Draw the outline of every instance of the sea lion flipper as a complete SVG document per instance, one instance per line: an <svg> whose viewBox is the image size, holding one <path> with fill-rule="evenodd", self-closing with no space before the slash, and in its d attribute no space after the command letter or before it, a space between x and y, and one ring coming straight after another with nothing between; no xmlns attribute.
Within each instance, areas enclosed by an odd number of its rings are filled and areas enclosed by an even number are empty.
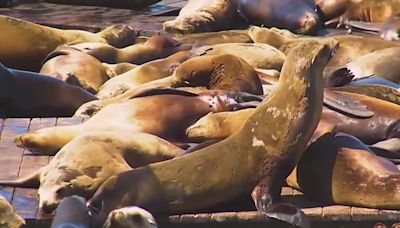
<svg viewBox="0 0 400 228"><path fill-rule="evenodd" d="M325 106L340 112L346 115L350 115L361 118L369 118L373 116L374 116L374 112L370 111L367 106L364 105L359 102L351 97L344 94L340 94L336 92L334 92L328 89L324 89L324 99L323 101Z"/></svg>
<svg viewBox="0 0 400 228"><path fill-rule="evenodd" d="M37 170L37 171L30 175L29 176L14 180L0 180L0 186L20 187L29 188L38 188L40 183L40 179L41 169Z"/></svg>
<svg viewBox="0 0 400 228"><path fill-rule="evenodd" d="M347 22L349 26L359 29L374 32L379 32L381 28L382 25L378 23L365 22L361 21L353 21L351 20Z"/></svg>
<svg viewBox="0 0 400 228"><path fill-rule="evenodd" d="M325 79L325 87L334 87L343 86L349 83L353 80L354 76L350 69L344 67L342 68L336 69L326 78Z"/></svg>
<svg viewBox="0 0 400 228"><path fill-rule="evenodd" d="M369 145L369 149L373 151L376 154L380 156L382 156L386 158L391 158L400 159L400 138L392 138L387 140L381 141L370 146Z"/></svg>

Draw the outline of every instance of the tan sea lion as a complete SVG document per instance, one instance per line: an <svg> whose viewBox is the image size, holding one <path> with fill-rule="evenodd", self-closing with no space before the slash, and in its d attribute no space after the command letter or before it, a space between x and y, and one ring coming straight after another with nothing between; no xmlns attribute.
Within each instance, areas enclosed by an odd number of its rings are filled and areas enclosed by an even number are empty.
<svg viewBox="0 0 400 228"><path fill-rule="evenodd" d="M340 44L336 54L327 65L341 67L359 57L377 50L393 47L400 47L400 42L387 41L377 38L362 37L353 35L335 35L330 37L337 40ZM305 41L322 39L320 37L298 36L288 31L271 28L271 29L253 26L249 30L249 34L255 43L267 43L277 48L285 54L287 54L292 49L300 43Z"/></svg>
<svg viewBox="0 0 400 228"><path fill-rule="evenodd" d="M16 70L7 68L0 63L0 116L5 117L49 117L72 116L76 109L84 103L90 101L98 99L83 89L76 86L70 85L60 80L56 79L40 74L32 72Z"/></svg>
<svg viewBox="0 0 400 228"><path fill-rule="evenodd" d="M138 65L130 63L120 63L114 64L102 63L102 64L105 68L108 76L111 78L124 73L137 67Z"/></svg>
<svg viewBox="0 0 400 228"><path fill-rule="evenodd" d="M331 89L335 91L341 91L353 93L362 94L368 96L373 97L390 102L395 104L400 105L400 91L390 87L381 85L347 85L349 86L336 87Z"/></svg>
<svg viewBox="0 0 400 228"><path fill-rule="evenodd" d="M297 170L288 177L287 181L290 186L300 189L307 196L331 203L380 209L400 209L400 200L398 192L399 184L400 172L394 164L387 160L374 155L365 145L352 135L327 133L307 148L300 160L297 166Z"/></svg>
<svg viewBox="0 0 400 228"><path fill-rule="evenodd" d="M147 211L139 207L132 206L130 207L126 207L114 210L110 212L105 223L104 222L103 228L158 228L156 221L152 215Z"/></svg>
<svg viewBox="0 0 400 228"><path fill-rule="evenodd" d="M172 158L181 152L181 149L162 139L156 136L124 129L119 127L118 129L93 130L86 133L80 134L64 146L51 160L48 164L30 176L16 180L4 180L0 181L0 186L29 187L38 187L39 202L39 206L44 212L48 213L54 210L60 201L65 197L73 195L78 195L86 198L90 198L100 185L109 177L115 174L148 164Z"/></svg>
<svg viewBox="0 0 400 228"><path fill-rule="evenodd" d="M98 190L89 202L89 207L100 210L100 216L106 216L112 209L135 205L145 208L152 213L163 214L188 213L229 200L244 194L249 194L261 178L268 178L268 184L264 186L263 194L255 198L255 204L260 211L267 216L274 216L273 212L269 213L268 209L273 209L273 202L280 193L283 180L294 167L312 133L317 125L322 105L322 69L330 58L332 49L337 43L330 39L327 43L311 42L300 45L289 54L284 64L278 85L256 110L239 131L228 138L210 146L184 156L167 161L157 163L110 177ZM299 226L302 221L294 222ZM290 216L286 221L294 217Z"/></svg>
<svg viewBox="0 0 400 228"><path fill-rule="evenodd" d="M116 63L127 62L137 64L142 64L155 59L164 58L176 52L188 50L192 48L192 44L187 44L179 42L170 37L159 35L154 35L147 40L147 41L143 43L139 43L123 48L119 49L114 47L110 45L98 43L82 43L71 46L98 59L99 61L109 63Z"/></svg>
<svg viewBox="0 0 400 228"><path fill-rule="evenodd" d="M181 9L178 16L174 20L163 22L163 30L170 33L186 34L190 33L209 32L223 30L231 28L234 23L235 19L238 15L236 9L237 11L237 2L229 0L189 0L185 6Z"/></svg>
<svg viewBox="0 0 400 228"><path fill-rule="evenodd" d="M79 227L80 228L90 228L90 217L88 208L86 206L86 201L84 198L74 195L64 198L58 206L55 213L51 226L51 228Z"/></svg>
<svg viewBox="0 0 400 228"><path fill-rule="evenodd" d="M99 60L74 48L66 46L60 46L47 56L39 72L43 74L48 75L66 82L67 83L81 87L93 94L96 94L101 86L109 79L106 69Z"/></svg>
<svg viewBox="0 0 400 228"><path fill-rule="evenodd" d="M238 8L241 14L250 24L268 27L276 27L290 30L297 33L308 34L316 31L320 27L321 22L316 11L316 5L302 0L282 0L278 1L274 0L238 0Z"/></svg>
<svg viewBox="0 0 400 228"><path fill-rule="evenodd" d="M1 48L0 46L0 61L8 67L26 70L38 71L44 58L59 45L86 42L95 42L113 45L117 47L124 47L134 43L137 34L129 26L121 25L111 26L96 34L85 31L77 30L63 30L40 25L26 21L7 16L0 15L0 26L2 29L2 34L0 37Z"/></svg>
<svg viewBox="0 0 400 228"><path fill-rule="evenodd" d="M134 97L143 90L154 88L160 88L170 87L174 88L187 87L200 87L204 89L233 91L238 92L246 92L259 95L263 93L261 83L256 71L244 60L229 53L224 55L210 56L201 56L192 58L184 62L176 68L172 76L153 81L147 83L127 91L120 95L111 98L100 100L97 102L89 102L83 105L76 111L75 116L86 117L92 116L96 112L110 104L126 101Z"/></svg>
<svg viewBox="0 0 400 228"><path fill-rule="evenodd" d="M159 59L148 62L141 65L133 69L115 77L111 79L104 83L100 89L97 95L98 98L103 99L107 98L114 97L123 93L128 90L136 87L140 85L148 82L166 77L172 75L174 71L180 64L189 59L197 55L193 53L188 51L182 51L171 55L163 59Z"/></svg>
<svg viewBox="0 0 400 228"><path fill-rule="evenodd" d="M91 132L103 130L111 130L128 129L132 131L150 133L166 139L173 142L183 142L185 138L185 131L187 127L203 116L210 112L216 112L233 110L241 106L234 98L235 94L231 94L224 91L209 91L199 95L183 91L167 89L162 90L158 89L153 89L144 92L135 98L123 102L110 105L104 108L91 118L79 125L54 127L41 129L37 131L25 133L17 136L15 140L16 144L37 153L46 154L54 154L68 142L76 136L84 132Z"/></svg>
<svg viewBox="0 0 400 228"><path fill-rule="evenodd" d="M72 5L81 5L94 6L111 7L115 8L132 9L136 9L151 5L160 1L162 0L133 0L135 1L129 0L120 1L104 0L99 1L95 0L83 0L85 1L79 0L46 0L44 1L57 4Z"/></svg>
<svg viewBox="0 0 400 228"><path fill-rule="evenodd" d="M248 30L223 30L225 31L211 32L205 32L192 34L188 34L176 36L174 36L175 39L181 42L186 43L196 43L197 46L206 45L212 45L224 43L251 43L253 42L248 34Z"/></svg>
<svg viewBox="0 0 400 228"><path fill-rule="evenodd" d="M14 228L18 228L26 224L24 219L22 218L17 214L16 214L14 210L10 204L4 197L0 195L0 225L3 227Z"/></svg>

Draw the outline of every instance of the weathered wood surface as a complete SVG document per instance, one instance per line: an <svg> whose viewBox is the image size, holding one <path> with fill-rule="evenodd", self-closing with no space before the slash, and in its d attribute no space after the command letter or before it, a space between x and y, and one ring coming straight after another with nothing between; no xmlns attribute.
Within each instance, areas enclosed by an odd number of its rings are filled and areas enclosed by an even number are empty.
<svg viewBox="0 0 400 228"><path fill-rule="evenodd" d="M54 118L14 119L0 119L0 149L1 153L0 160L0 179L8 178L12 179L24 176L35 171L49 162L52 157L35 155L30 152L16 147L13 141L15 136L20 133L30 130L34 130L45 127L53 126L70 125L82 122L82 119L68 118ZM282 198L285 202L290 202L300 207L312 220L316 224L340 224L344 227L350 227L345 224L362 224L367 226L371 226L380 221L385 222L389 228L396 222L400 221L400 211L371 209L336 205L326 205L314 202L304 197L303 193L288 187L284 187L281 192ZM229 227L235 227L236 225L246 223L246 228L250 224L254 224L249 227L258 227L257 224L269 223L272 221L255 211L241 211L239 210L230 212L210 213L177 215L159 219L167 226L172 225L182 226L189 224L192 226L202 226L212 227L217 224L230 224ZM17 212L28 221L29 227L47 227L52 216L41 213L38 209L37 189L9 188L0 188L0 195L4 196L10 202Z"/></svg>

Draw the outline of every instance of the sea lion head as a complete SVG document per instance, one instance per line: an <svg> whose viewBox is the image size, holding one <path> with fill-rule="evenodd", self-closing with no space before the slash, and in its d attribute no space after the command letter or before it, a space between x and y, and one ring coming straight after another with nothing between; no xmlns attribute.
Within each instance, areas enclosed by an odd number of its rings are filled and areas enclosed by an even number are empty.
<svg viewBox="0 0 400 228"><path fill-rule="evenodd" d="M108 26L97 34L106 40L108 44L118 48L121 48L134 44L137 36L137 34L134 30L134 29L127 25L122 24L118 24L116 25Z"/></svg>
<svg viewBox="0 0 400 228"><path fill-rule="evenodd" d="M255 26L253 26L249 28L249 35L253 41L253 42L258 43L266 43L270 45L279 49L280 46L285 43L289 39L293 38L297 38L298 36L294 34L287 30L274 28L267 28Z"/></svg>
<svg viewBox="0 0 400 228"><path fill-rule="evenodd" d="M153 216L147 211L139 207L134 206L130 207L126 207L119 209L111 211L103 227L106 228L156 228L157 226L156 222Z"/></svg>

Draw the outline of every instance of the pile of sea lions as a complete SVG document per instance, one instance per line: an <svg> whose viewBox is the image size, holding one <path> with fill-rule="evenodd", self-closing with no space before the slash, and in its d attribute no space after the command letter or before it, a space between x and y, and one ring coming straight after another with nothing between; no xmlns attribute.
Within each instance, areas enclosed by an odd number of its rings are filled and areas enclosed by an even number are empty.
<svg viewBox="0 0 400 228"><path fill-rule="evenodd" d="M197 212L214 208L243 197L252 199L257 210L264 215L302 227L309 227L310 221L296 206L280 201L281 186L288 185L301 191L307 197L320 202L383 209L400 209L400 49L400 43L365 33L350 34L339 32L322 36L305 35L325 30L324 23L335 19L349 27L354 19L382 23L371 13L368 18L356 16L366 10L383 10L388 18L396 14L396 1L383 1L376 7L371 0L318 0L286 0L282 1L264 0L190 0L175 19L164 23L165 32L144 38L127 25L111 26L96 34L84 31L56 29L1 15L0 24L4 32L0 36L0 99L0 113L2 117L46 117L73 116L86 118L82 124L45 128L20 134L15 139L15 144L36 154L54 156L48 164L29 176L15 180L0 180L0 186L29 187L38 188L40 210L47 213L57 212L52 227L72 224L82 227L157 227L154 216ZM240 29L235 25L244 21L252 26Z"/></svg>

